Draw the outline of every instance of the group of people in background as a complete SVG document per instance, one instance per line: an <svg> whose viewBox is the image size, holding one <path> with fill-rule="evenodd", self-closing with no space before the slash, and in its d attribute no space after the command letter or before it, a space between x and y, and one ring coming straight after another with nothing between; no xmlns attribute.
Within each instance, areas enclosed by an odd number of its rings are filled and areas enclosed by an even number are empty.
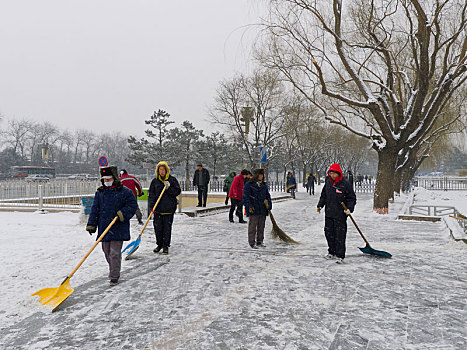
<svg viewBox="0 0 467 350"><path fill-rule="evenodd" d="M137 178L131 175L123 168L119 175L115 166L100 168L102 186L97 189L86 229L91 234L98 232L97 240L113 220L117 220L102 241L102 248L109 267L109 277L111 285L117 284L120 277L121 263L121 253L123 242L130 240L130 220L135 214L139 224L143 224L142 215L136 199L144 195L141 184ZM248 242L252 250L264 247L264 232L266 218L272 208L271 196L266 182L264 169L255 169L253 173L244 168L239 175L232 171L224 181L224 190L227 194L225 204L230 200L229 221L234 224L234 213L238 218L238 222L243 224L248 223ZM354 210L356 197L351 184L345 180L339 164L333 164L330 168L317 207L318 213L325 206L325 234L328 245L327 259L335 259L341 263L345 257L346 217ZM177 207L177 198L182 191L178 181L170 172L170 166L163 161L157 164L154 177L151 182L148 193L148 217L152 214L156 241L155 253L169 254L174 216ZM210 178L209 171L198 163L193 179L193 185L198 188L198 207L206 207ZM292 171L287 173L286 190L295 198L297 183ZM315 175L310 174L306 180L307 193L314 194ZM248 222L243 218L243 207L248 218ZM349 208L344 211L341 205L342 201Z"/></svg>

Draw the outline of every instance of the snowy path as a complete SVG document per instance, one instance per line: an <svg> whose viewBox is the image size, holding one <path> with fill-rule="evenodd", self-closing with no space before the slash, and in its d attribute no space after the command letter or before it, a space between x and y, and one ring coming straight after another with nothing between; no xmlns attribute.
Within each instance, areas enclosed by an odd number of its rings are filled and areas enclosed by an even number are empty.
<svg viewBox="0 0 467 350"><path fill-rule="evenodd" d="M323 231L324 216L315 212L317 198L298 193L298 199L275 204L273 212L279 224L289 235L303 243L298 247L265 240L267 247L259 251L250 250L246 241L246 225L228 223L226 213L197 219L176 215L171 252L168 257L153 254L154 237L147 232L134 259L124 262L121 283L115 287L109 287L106 280L107 268L101 251L96 251L70 281L76 292L53 314L40 312L42 306L27 295L39 288L56 287L93 242L76 222L78 215L69 213L42 215L27 213L0 213L0 255L4 268L0 273L2 279L0 313L5 315L0 325L0 348L19 349L275 349L466 349L467 245L451 241L442 224L399 221L394 219L402 203L396 202L389 217L371 213L371 195L359 195L355 217L373 247L391 252L395 257L387 261L364 255L356 248L364 244L349 220L346 264L338 265L323 259L326 249ZM31 231L22 223L30 220L34 223Z"/></svg>

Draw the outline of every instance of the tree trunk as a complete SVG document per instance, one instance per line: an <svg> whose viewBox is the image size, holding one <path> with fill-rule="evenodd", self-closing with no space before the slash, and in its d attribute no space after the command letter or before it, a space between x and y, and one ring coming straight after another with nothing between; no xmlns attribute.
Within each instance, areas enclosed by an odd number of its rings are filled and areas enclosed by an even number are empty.
<svg viewBox="0 0 467 350"><path fill-rule="evenodd" d="M402 175L403 169L401 168L394 172L393 187L393 192L397 194L400 194L400 191L402 187Z"/></svg>
<svg viewBox="0 0 467 350"><path fill-rule="evenodd" d="M378 152L378 168L375 188L374 197L374 204L373 208L377 213L382 214L388 214L388 206L389 200L393 195L393 185L394 171L397 158L397 152L394 152L390 149L386 148Z"/></svg>

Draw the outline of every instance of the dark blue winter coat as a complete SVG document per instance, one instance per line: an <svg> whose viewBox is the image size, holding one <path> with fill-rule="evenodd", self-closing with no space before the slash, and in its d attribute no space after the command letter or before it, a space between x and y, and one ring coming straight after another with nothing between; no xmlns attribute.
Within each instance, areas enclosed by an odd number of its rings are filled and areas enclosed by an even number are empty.
<svg viewBox="0 0 467 350"><path fill-rule="evenodd" d="M257 182L250 181L245 184L244 188L242 200L245 207L247 216L254 215L259 215L268 216L268 211L264 203L264 200L267 199L269 204L269 209L272 209L272 203L270 194L266 182L261 182L259 186ZM254 212L250 214L250 208L254 208Z"/></svg>
<svg viewBox="0 0 467 350"><path fill-rule="evenodd" d="M295 189L296 187L296 180L294 176L292 175L289 177L287 177L286 185L287 189Z"/></svg>
<svg viewBox="0 0 467 350"><path fill-rule="evenodd" d="M125 187L118 181L116 186L110 188L102 186L96 191L87 226L93 226L98 228L97 239L107 227L117 214L118 210L122 212L124 220L122 223L119 218L102 240L103 242L116 241L126 241L130 240L130 226L129 221L134 215L138 207L136 198L131 190Z"/></svg>
<svg viewBox="0 0 467 350"><path fill-rule="evenodd" d="M356 204L356 196L352 187L343 177L340 168L335 163L330 167L330 171L338 171L340 175L334 184L329 176L325 179L325 184L322 190L320 198L317 206L321 208L325 206L325 216L331 218L345 221L347 217L341 204L343 202L352 213Z"/></svg>

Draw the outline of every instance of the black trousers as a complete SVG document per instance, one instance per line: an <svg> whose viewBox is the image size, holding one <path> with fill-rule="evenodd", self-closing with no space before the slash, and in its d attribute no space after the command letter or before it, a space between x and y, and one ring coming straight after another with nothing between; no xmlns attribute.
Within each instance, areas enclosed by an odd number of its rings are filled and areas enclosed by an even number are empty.
<svg viewBox="0 0 467 350"><path fill-rule="evenodd" d="M208 190L207 186L198 186L198 206L201 206L206 207L207 200Z"/></svg>
<svg viewBox="0 0 467 350"><path fill-rule="evenodd" d="M229 213L229 220L233 220L233 213L236 212L236 214L239 218L239 221L243 221L243 215L242 211L243 207L243 202L240 200L233 198L231 198L231 205Z"/></svg>
<svg viewBox="0 0 467 350"><path fill-rule="evenodd" d="M173 222L174 214L162 215L158 214L154 214L154 221L153 221L157 245L163 247L170 247L171 239L172 226Z"/></svg>
<svg viewBox="0 0 467 350"><path fill-rule="evenodd" d="M309 186L308 189L308 191L310 195L314 195L314 186Z"/></svg>
<svg viewBox="0 0 467 350"><path fill-rule="evenodd" d="M328 250L329 254L334 255L340 258L345 258L345 254L346 248L345 244L347 228L346 220L330 218L331 217L325 217L325 227L324 229L326 238L328 245Z"/></svg>

